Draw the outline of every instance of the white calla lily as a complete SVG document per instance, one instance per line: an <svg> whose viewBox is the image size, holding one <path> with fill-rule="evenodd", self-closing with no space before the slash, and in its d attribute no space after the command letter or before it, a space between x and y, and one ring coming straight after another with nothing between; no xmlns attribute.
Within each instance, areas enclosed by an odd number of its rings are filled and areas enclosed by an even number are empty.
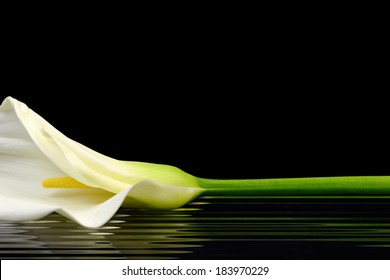
<svg viewBox="0 0 390 280"><path fill-rule="evenodd" d="M245 179L233 180L197 178L173 166L138 162L117 160L98 153L68 138L23 103L8 96L0 106L0 221L21 221L38 219L55 211L87 227L98 227L106 223L115 213L121 205L136 208L170 209L180 207L201 194L211 195L238 196L256 195L267 196L341 197L362 197L367 198L390 197L390 176L364 176L268 179Z"/></svg>
<svg viewBox="0 0 390 280"><path fill-rule="evenodd" d="M7 221L22 221L39 219L54 211L63 215L86 227L98 227L106 223L115 213L121 205L137 208L148 208L167 209L180 207L196 197L204 190L199 186L196 178L173 166L117 160L98 153L68 138L23 103L8 96L1 105L0 110L0 220Z"/></svg>

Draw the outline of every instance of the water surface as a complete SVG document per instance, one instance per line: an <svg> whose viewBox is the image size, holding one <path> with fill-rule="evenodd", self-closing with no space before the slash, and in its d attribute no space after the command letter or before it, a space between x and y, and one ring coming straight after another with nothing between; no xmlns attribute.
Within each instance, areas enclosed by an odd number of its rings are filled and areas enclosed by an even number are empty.
<svg viewBox="0 0 390 280"><path fill-rule="evenodd" d="M6 259L390 259L390 198L356 198L352 199L338 198L331 199L321 198L299 198L221 197L202 197L182 208L168 211L160 211L121 209L108 224L98 229L84 228L58 214L52 214L39 221L16 223L0 222L0 259Z"/></svg>

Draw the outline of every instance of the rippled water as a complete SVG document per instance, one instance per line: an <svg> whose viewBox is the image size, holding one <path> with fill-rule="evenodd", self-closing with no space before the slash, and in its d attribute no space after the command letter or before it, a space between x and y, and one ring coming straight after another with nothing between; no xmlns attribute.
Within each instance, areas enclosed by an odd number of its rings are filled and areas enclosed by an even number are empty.
<svg viewBox="0 0 390 280"><path fill-rule="evenodd" d="M353 199L295 198L257 198L233 197L227 198L203 197L180 209L168 211L156 211L121 209L108 224L98 229L84 228L57 214L53 214L39 221L20 223L10 223L0 222L0 259L149 259L390 259L390 198Z"/></svg>

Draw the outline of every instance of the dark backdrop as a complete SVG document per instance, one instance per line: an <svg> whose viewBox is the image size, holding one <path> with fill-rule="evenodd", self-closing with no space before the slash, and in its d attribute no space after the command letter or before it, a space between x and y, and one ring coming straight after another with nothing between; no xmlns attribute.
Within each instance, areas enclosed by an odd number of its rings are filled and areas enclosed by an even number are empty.
<svg viewBox="0 0 390 280"><path fill-rule="evenodd" d="M15 24L6 36L3 55L1 93L2 97L10 95L26 103L68 136L102 153L121 159L162 163L175 165L197 176L223 178L290 177L356 175L390 175L388 123L387 78L382 70L381 37L371 29L355 28L344 32L329 25L310 29L310 24L296 22L295 27L286 25L256 29L246 28L236 29L229 25L214 31L191 25L182 30L174 23L166 28L155 25L126 29L124 25L112 23L111 28L94 21L93 29L87 24L80 23L73 26L69 20L52 25L34 19L33 24Z"/></svg>
<svg viewBox="0 0 390 280"><path fill-rule="evenodd" d="M390 175L387 101L378 94L377 88L368 82L362 85L359 77L335 81L330 78L318 78L305 73L304 77L296 77L293 73L268 75L264 69L253 74L251 69L242 73L233 67L229 70L218 68L211 71L201 67L187 73L188 65L181 69L138 72L136 67L130 71L105 64L96 68L91 66L81 70L76 64L63 70L59 65L53 65L53 69L28 69L25 73L16 72L7 74L10 79L2 91L3 96L10 95L24 102L69 137L102 153L120 159L161 163L175 165L190 173L202 177L229 178L251 178L358 175Z"/></svg>

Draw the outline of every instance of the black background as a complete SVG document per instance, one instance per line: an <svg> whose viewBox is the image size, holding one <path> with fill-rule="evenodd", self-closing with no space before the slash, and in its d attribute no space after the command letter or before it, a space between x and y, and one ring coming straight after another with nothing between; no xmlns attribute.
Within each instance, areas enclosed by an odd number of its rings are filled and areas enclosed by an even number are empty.
<svg viewBox="0 0 390 280"><path fill-rule="evenodd" d="M196 176L220 178L256 178L357 175L388 175L390 168L388 142L388 85L383 71L382 36L358 21L353 28L339 18L339 24L326 24L313 18L282 22L266 19L259 21L249 17L241 21L218 21L201 24L199 20L189 21L183 25L172 19L138 22L127 17L102 17L90 13L87 18L83 13L72 18L54 14L12 22L5 33L1 90L2 97L10 95L24 102L69 137L102 153L120 159L161 163L175 165Z"/></svg>
<svg viewBox="0 0 390 280"><path fill-rule="evenodd" d="M359 175L388 175L390 169L388 143L386 100L374 97L369 85L362 89L352 84L358 80L340 82L316 80L307 88L307 77L295 82L285 76L277 74L270 82L259 73L257 78L247 81L235 71L217 75L210 80L192 77L184 77L180 71L172 73L172 77L168 77L163 73L145 73L135 78L129 73L121 78L117 78L122 70L108 71L103 66L98 70L88 68L86 75L79 73L80 77L75 79L63 72L55 74L44 71L39 75L16 75L14 84L6 93L24 102L69 137L102 153L120 159L161 163L175 165L190 173L202 177L229 178L249 178ZM347 91L338 89L345 83L351 84ZM278 89L277 82L286 84ZM66 68L70 71L80 72L76 69Z"/></svg>
<svg viewBox="0 0 390 280"><path fill-rule="evenodd" d="M274 9L252 9L225 11L226 7L203 8L191 15L190 10L163 12L157 7L106 10L106 7L64 8L31 13L28 7L20 7L5 20L2 37L0 97L12 96L22 101L69 137L99 152L115 158L175 165L196 176L214 178L257 178L366 175L390 175L388 77L386 70L389 64L386 45L385 18L367 10L355 12L356 5L344 9L340 6L308 10L306 6L293 13L289 7L281 6ZM321 209L335 216L370 217L386 216L387 206L380 205L371 212L359 205L350 207L321 205L306 206L303 211L282 203L281 211L289 216L317 214L321 217ZM312 258L313 243L301 248L293 241L290 249L304 259ZM354 251L345 251L341 257L338 242L336 249L320 258L354 258ZM279 254L279 245L272 244L263 251ZM218 208L212 214L231 207Z"/></svg>

